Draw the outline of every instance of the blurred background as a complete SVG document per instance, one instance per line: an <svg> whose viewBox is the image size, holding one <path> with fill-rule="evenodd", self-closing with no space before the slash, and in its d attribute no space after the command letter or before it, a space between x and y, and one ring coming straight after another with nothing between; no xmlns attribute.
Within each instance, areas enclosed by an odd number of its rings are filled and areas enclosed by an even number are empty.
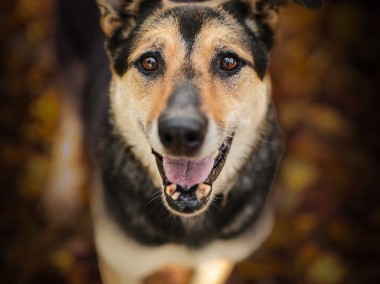
<svg viewBox="0 0 380 284"><path fill-rule="evenodd" d="M380 152L380 101L379 84L380 40L379 10L374 0L329 0L319 11L308 11L296 5L290 5L281 10L281 23L271 63L274 97L281 123L287 137L287 146L276 184L277 218L273 232L263 246L249 259L237 265L229 280L230 284L314 283L318 284L353 283L380 283L380 170L379 166ZM50 221L40 201L52 168L52 144L57 127L60 108L59 97L60 88L56 82L57 72L53 43L55 30L53 18L54 0L1 0L0 8L0 188L0 283L38 283L91 284L100 283L91 236L87 197L89 186L84 182L81 195L83 206L75 221L58 225ZM187 273L174 276L172 269L150 278L150 283L164 283L177 277L178 283L186 283Z"/></svg>

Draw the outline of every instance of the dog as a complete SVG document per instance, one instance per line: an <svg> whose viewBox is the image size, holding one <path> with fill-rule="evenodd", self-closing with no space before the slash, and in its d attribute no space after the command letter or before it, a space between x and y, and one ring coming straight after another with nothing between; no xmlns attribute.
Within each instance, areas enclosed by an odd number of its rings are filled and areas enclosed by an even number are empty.
<svg viewBox="0 0 380 284"><path fill-rule="evenodd" d="M289 1L283 0L222 0L218 1L164 0L97 0L100 16L101 32L96 22L96 13L89 1L60 1L58 12L62 36L59 53L63 72L67 81L76 82L76 86L64 100L76 122L75 149L81 144L82 132L91 163L92 188L91 199L95 240L102 279L105 284L141 283L146 276L169 264L177 264L195 269L192 283L224 283L235 263L249 256L267 238L272 226L271 188L282 153L283 141L272 102L268 64L278 20L278 8ZM321 7L323 0L295 0L299 4L311 8Z"/></svg>

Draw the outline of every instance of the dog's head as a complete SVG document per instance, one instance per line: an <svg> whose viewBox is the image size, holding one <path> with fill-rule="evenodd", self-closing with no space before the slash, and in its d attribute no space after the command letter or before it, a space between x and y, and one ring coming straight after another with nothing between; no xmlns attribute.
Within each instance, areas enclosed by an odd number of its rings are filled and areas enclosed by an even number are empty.
<svg viewBox="0 0 380 284"><path fill-rule="evenodd" d="M194 215L207 208L214 194L229 191L228 184L242 166L256 145L265 123L265 118L270 99L267 74L268 54L273 44L273 37L277 22L277 9L286 0L223 0L219 1L161 0L98 0L102 17L101 24L107 38L106 48L110 58L113 77L111 88L112 117L119 133L148 171L156 185L163 184L164 201L169 210L179 215ZM295 0L308 7L314 8L321 5L322 0Z"/></svg>

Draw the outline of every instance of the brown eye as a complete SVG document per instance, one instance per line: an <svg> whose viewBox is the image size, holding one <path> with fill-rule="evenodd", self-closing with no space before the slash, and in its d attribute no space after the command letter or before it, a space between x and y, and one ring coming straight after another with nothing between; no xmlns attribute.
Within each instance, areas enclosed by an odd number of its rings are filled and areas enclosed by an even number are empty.
<svg viewBox="0 0 380 284"><path fill-rule="evenodd" d="M220 68L225 71L231 71L235 70L238 66L238 62L237 59L231 56L226 56L224 57L223 57L220 63Z"/></svg>
<svg viewBox="0 0 380 284"><path fill-rule="evenodd" d="M147 71L153 71L157 69L158 67L158 63L157 59L152 56L148 56L144 58L143 58L141 62L141 66Z"/></svg>

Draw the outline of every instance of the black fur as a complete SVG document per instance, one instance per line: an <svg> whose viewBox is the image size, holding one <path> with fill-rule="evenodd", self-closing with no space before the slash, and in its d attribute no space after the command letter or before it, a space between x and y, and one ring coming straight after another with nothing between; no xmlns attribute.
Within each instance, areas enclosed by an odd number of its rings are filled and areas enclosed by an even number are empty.
<svg viewBox="0 0 380 284"><path fill-rule="evenodd" d="M197 10L191 10L187 12L182 12L183 9L177 8L179 9L175 9L171 12L174 14L177 14L179 19L179 30L181 34L187 45L187 51L189 55L191 51L195 42L195 39L197 35L200 31L202 27L203 23L202 17L201 16Z"/></svg>
<svg viewBox="0 0 380 284"><path fill-rule="evenodd" d="M223 17L216 11L209 8L202 8L204 9L195 8L190 10L187 8L176 8L171 11L172 14L179 19L179 29L182 36L187 44L187 50L189 55L192 49L195 42L196 37L204 25L208 20L215 19L223 20Z"/></svg>
<svg viewBox="0 0 380 284"><path fill-rule="evenodd" d="M94 48L88 69L90 81L88 81L87 95L89 103L87 110L87 143L91 152L90 157L97 157L92 161L101 169L103 185L105 190L105 202L108 213L123 230L125 234L140 243L153 246L168 243L182 244L188 247L199 248L217 239L229 239L238 235L248 228L257 220L268 197L281 153L281 144L279 136L279 130L274 118L274 110L269 110L268 115L268 129L253 156L241 170L229 195L225 207L222 207L222 196L217 196L207 211L197 217L185 218L174 217L163 204L160 197L156 198L161 191L155 187L147 175L147 171L134 156L130 149L116 133L109 112L109 101L107 87L111 76L107 64L106 56L101 50L101 40ZM117 72L121 75L129 67L120 63L127 58L134 39L139 29L135 28L126 40L121 35L121 29L115 33L108 43L108 47L113 53L113 57L118 67ZM187 42L191 43L196 30L191 35L187 34ZM249 214L245 214L245 209L249 207L255 209ZM251 35L249 41L257 40Z"/></svg>
<svg viewBox="0 0 380 284"><path fill-rule="evenodd" d="M270 189L281 153L281 145L278 128L274 119L274 113L271 109L268 113L268 131L249 162L245 165L237 179L235 184L228 197L226 206L222 208L222 197L216 197L207 212L197 217L185 218L174 217L163 204L161 198L156 198L160 191L152 183L148 176L146 171L132 153L130 148L122 142L121 138L112 130L113 126L108 115L103 117L101 136L95 140L100 142L95 152L100 162L107 210L110 215L124 231L127 236L144 245L159 245L167 243L175 243L198 249L216 239L229 239L238 235L247 229L257 220L270 193ZM255 209L249 214L245 214L247 207Z"/></svg>
<svg viewBox="0 0 380 284"><path fill-rule="evenodd" d="M105 200L108 213L123 230L125 234L142 244L154 246L170 243L182 244L192 248L199 248L216 239L230 239L240 234L256 221L270 193L270 189L282 151L280 133L274 117L274 110L270 109L267 116L268 126L267 131L253 156L242 169L227 199L226 207L222 207L222 196L217 196L214 200L214 205L210 206L207 212L197 217L183 219L173 216L163 204L161 198L157 197L161 189L155 188L148 176L146 170L134 156L130 149L116 133L109 112L108 85L111 75L108 68L105 54L101 49L100 41L94 48L92 59L88 68L89 76L87 95L89 99L87 120L86 139L91 158L95 158L92 162L99 167L102 173L103 185L105 189ZM253 212L241 218L247 207L254 208ZM235 228L238 219L240 226ZM233 224L234 229L228 229Z"/></svg>
<svg viewBox="0 0 380 284"><path fill-rule="evenodd" d="M268 53L269 53L274 41L273 36L274 36L273 32L263 26L259 20L255 19L260 31L260 37L256 36L253 31L246 26L245 21L248 17L253 18L257 17L257 15L250 12L250 7L247 3L238 1L232 1L226 3L222 5L223 9L233 16L236 21L244 28L246 35L246 41L251 48L253 57L255 61L254 69L258 74L260 78L263 78L266 72L268 64Z"/></svg>
<svg viewBox="0 0 380 284"><path fill-rule="evenodd" d="M252 55L255 60L254 69L258 74L260 78L263 78L266 72L268 63L268 53L273 42L273 33L267 32L263 32L263 38L258 38L245 24L243 19L248 15L244 8L248 9L246 4L225 5L225 9L233 15L238 23L244 28L246 33L245 38L252 51ZM187 8L184 13L184 8L175 8L161 15L160 18L163 18L172 16L178 18L181 34L187 45L187 54L190 54L197 35L206 22L211 19L217 19L223 22L224 18L220 13L208 8L195 8L189 12ZM130 28L125 24L114 32L114 33L107 43L108 50L110 51L111 56L116 73L121 76L127 71L130 66L128 59L135 40L139 32L139 24L132 30L126 39L123 32ZM190 66L185 66L187 72L193 76L194 72ZM145 18L138 22L141 24ZM157 8L160 6L154 6Z"/></svg>
<svg viewBox="0 0 380 284"><path fill-rule="evenodd" d="M111 37L107 41L107 48L110 52L110 54L113 64L114 69L119 76L122 76L130 67L128 59L133 48L133 44L141 26L141 23L145 21L147 17L153 13L153 11L160 8L162 4L159 0L146 0L141 2L140 8L137 15L131 15L126 13L124 9L120 9L119 16L123 21L123 25L115 30ZM135 27L131 29L131 22L130 18L136 19ZM130 30L128 37L125 37L124 32Z"/></svg>
<svg viewBox="0 0 380 284"><path fill-rule="evenodd" d="M282 139L273 108L269 106L262 138L252 151L251 156L230 183L233 187L227 196L216 196L207 211L196 217L181 218L172 214L164 205L161 197L162 189L156 188L149 177L148 172L134 155L132 149L116 131L110 110L109 86L111 78L108 59L103 48L104 37L100 34L97 20L87 20L91 27L86 26L87 21L75 21L81 17L75 17L71 27L82 25L74 34L64 33L72 51L68 55L80 58L87 67L85 87L80 101L84 109L85 138L91 161L95 169L99 169L104 192L104 203L108 214L128 237L143 245L156 246L170 243L179 244L195 249L208 245L211 241L232 239L252 227L262 212L270 193L272 184L282 152ZM258 13L252 13L246 1L232 0L221 8L228 12L243 27L245 32L243 36L254 59L254 64L241 61L241 67L253 68L262 79L267 69L269 52L273 45L273 30L264 24L266 16L261 7L257 5ZM137 14L132 14L122 6L118 12L121 19L125 20L124 24L113 32L105 43L115 72L121 77L130 68L138 68L138 62L130 62L130 55L142 24L151 13L162 5L161 0L143 0ZM190 15L179 8L164 13L161 17L173 16L179 18L180 32L186 43L188 55L191 53L196 37L207 20L216 19L225 24L222 14L211 9L194 8ZM177 88L169 99L168 106L179 105L190 105L195 108L199 108L201 102L196 89L184 89L189 92L186 98L179 94L181 87ZM183 66L185 84L197 75L191 65ZM245 25L245 21L249 17L258 23L259 31L257 35ZM323 0L294 0L310 7L317 7ZM268 0L264 2L275 6L288 1L284 0ZM223 54L218 54L210 68L215 68ZM76 7L73 0L60 0L61 5L68 3ZM163 72L166 64L171 64L164 58L160 58ZM71 19L71 14L66 14L64 19ZM134 0L124 0L125 5ZM68 57L63 57L62 66ZM128 29L128 36L124 35ZM181 2L186 0L173 1Z"/></svg>
<svg viewBox="0 0 380 284"><path fill-rule="evenodd" d="M196 218L187 218L183 219L173 216L162 203L161 198L155 198L160 191L155 187L147 176L147 172L133 155L130 149L114 131L113 124L108 112L109 108L108 86L111 75L109 70L106 56L102 48L102 37L99 36L93 44L93 51L90 56L86 94L86 141L92 153L90 157L97 157L94 161L101 169L107 210L111 216L123 229L126 234L141 243L149 245L158 245L166 243L174 243L183 244L189 247L200 247L215 239L227 239L232 238L247 229L258 217L270 193L270 186L274 177L281 152L278 128L274 119L274 114L272 110L268 112L268 130L261 143L252 157L242 169L228 197L226 207L222 207L222 197L218 196L213 201L215 205L210 207L208 211ZM138 31L137 26L126 40L119 29L108 41L108 45L120 76L129 66L123 65L127 60L131 46ZM256 209L250 214L246 215L241 219L244 211L248 206ZM190 44L198 28L191 35L187 33L187 39ZM238 219L240 226L229 230L230 225L235 224ZM258 39L250 35L248 39L253 43ZM266 69L264 63L261 68Z"/></svg>

